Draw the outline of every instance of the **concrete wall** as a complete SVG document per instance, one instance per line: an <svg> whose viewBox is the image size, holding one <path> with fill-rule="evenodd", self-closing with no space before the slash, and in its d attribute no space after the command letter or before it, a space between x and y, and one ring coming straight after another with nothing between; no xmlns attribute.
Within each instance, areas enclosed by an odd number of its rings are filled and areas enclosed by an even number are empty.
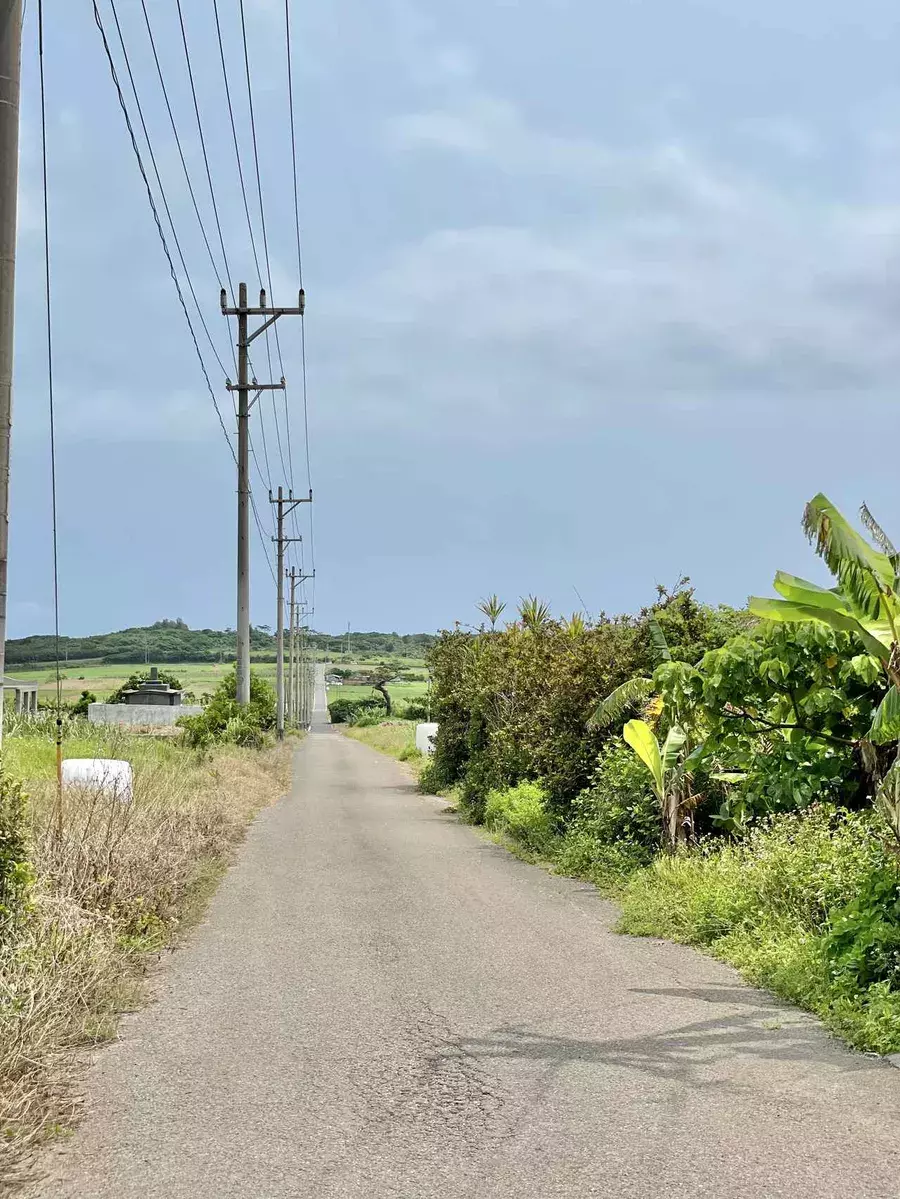
<svg viewBox="0 0 900 1199"><path fill-rule="evenodd" d="M173 726L181 716L191 716L200 714L203 710L200 705L181 705L171 706L91 703L88 709L89 722L101 724L115 724L141 726Z"/></svg>

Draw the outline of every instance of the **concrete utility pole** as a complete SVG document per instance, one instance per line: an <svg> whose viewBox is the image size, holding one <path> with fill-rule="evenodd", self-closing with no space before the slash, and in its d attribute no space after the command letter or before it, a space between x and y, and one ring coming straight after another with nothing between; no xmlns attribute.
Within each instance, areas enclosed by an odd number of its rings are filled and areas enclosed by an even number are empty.
<svg viewBox="0 0 900 1199"><path fill-rule="evenodd" d="M283 530L284 518L292 512L299 504L312 501L312 493L306 498L295 500L290 490L287 499L283 495L283 488L279 486L277 499L269 492L270 503L277 506L277 535L273 540L277 545L277 630L276 643L277 736L279 740L284 740L285 708L284 667L284 548L287 543L302 542L302 537L285 537Z"/></svg>
<svg viewBox="0 0 900 1199"><path fill-rule="evenodd" d="M304 634L304 630L300 625L300 605L297 604L297 652L296 657L297 667L295 709L300 727L307 727L309 723L306 700L307 687L304 681L307 667L306 662L306 644ZM301 583L315 577L315 571L308 574L299 573L296 577L296 582Z"/></svg>
<svg viewBox="0 0 900 1199"><path fill-rule="evenodd" d="M258 307L248 307L246 283L239 283L238 307L227 307L227 291L223 288L220 294L220 304L223 315L238 317L238 380L236 384L227 381L227 390L238 392L238 499L236 699L241 706L250 702L250 511L249 452L249 417L251 408L264 390L284 390L285 379L277 383L261 383L249 377L249 344L284 315L302 315L305 311L305 292L301 289L296 308L268 308L265 289L260 291ZM251 333L248 324L250 316L265 317L263 323ZM250 391L257 394L250 400Z"/></svg>
<svg viewBox="0 0 900 1199"><path fill-rule="evenodd" d="M19 112L22 23L22 0L0 0L0 681L5 673L5 644L6 640L9 515L8 511L14 332L14 310L19 150ZM0 746L3 732L2 691L0 687Z"/></svg>
<svg viewBox="0 0 900 1199"><path fill-rule="evenodd" d="M288 723L293 727L296 722L296 708L294 692L294 678L296 645L295 635L296 595L297 571L293 568L288 575L286 571L290 584L289 631L289 665L287 695L287 715Z"/></svg>

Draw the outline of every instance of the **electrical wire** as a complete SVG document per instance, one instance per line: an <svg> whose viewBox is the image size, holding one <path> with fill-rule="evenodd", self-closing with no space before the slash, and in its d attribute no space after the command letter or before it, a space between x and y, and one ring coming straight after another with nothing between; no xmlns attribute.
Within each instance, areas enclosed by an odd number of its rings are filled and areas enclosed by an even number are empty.
<svg viewBox="0 0 900 1199"><path fill-rule="evenodd" d="M56 835L60 841L63 833L62 754L62 706L60 656L60 614L57 479L53 355L51 261L49 215L48 161L44 41L43 0L38 0L37 8L40 106L44 247L46 334L50 454L54 628L56 700L56 758L57 768Z"/></svg>
<svg viewBox="0 0 900 1199"><path fill-rule="evenodd" d="M235 294L222 229L203 128L192 66L181 0L176 0L177 9L186 63L197 126L217 232L233 304Z"/></svg>
<svg viewBox="0 0 900 1199"><path fill-rule="evenodd" d="M200 347L168 245L125 99L97 1L93 0L93 10L96 24L100 33L118 100L126 125L134 154L140 171L160 241L168 263L170 272L204 378L224 437L236 466L237 458L228 434ZM110 0L111 7L115 15L115 0Z"/></svg>
<svg viewBox="0 0 900 1199"><path fill-rule="evenodd" d="M272 296L272 280L266 221L265 216L257 135L245 14L244 0L239 0L240 19L251 134L260 217L260 224L266 273L266 280L269 296ZM272 402L275 423L276 437L282 469L292 489L294 485L292 462L289 468L285 463L275 400L273 393ZM285 375L277 323L273 329L281 377ZM284 392L284 403L287 438L289 443L290 419L287 388ZM271 374L271 358L269 364Z"/></svg>
<svg viewBox="0 0 900 1199"><path fill-rule="evenodd" d="M97 0L93 0L92 5L96 24L100 34L118 101L126 126L134 155L142 178L157 231L204 379L233 462L237 467L237 457L220 409L199 344L168 244L123 91ZM269 548L263 530L254 496L250 491L251 506L270 572L275 579ZM119 28L114 0L110 0L110 6Z"/></svg>
<svg viewBox="0 0 900 1199"><path fill-rule="evenodd" d="M292 56L292 44L290 20L290 0L284 0L286 53L293 187L294 215L299 285L303 288L303 270L299 207L299 196ZM309 431L305 315L301 315L302 394L307 482L308 489L312 490ZM315 567L313 510L310 504L309 518L310 538L310 552L313 574Z"/></svg>
<svg viewBox="0 0 900 1199"><path fill-rule="evenodd" d="M172 233L173 239L189 290L193 299L201 325L224 378L229 374L216 346L205 318L187 265L160 173L136 84L117 11L114 0L110 0L111 8L116 28L119 44L131 87L132 93L162 202Z"/></svg>
<svg viewBox="0 0 900 1199"><path fill-rule="evenodd" d="M243 205L259 287L263 288L263 278L252 220L237 130L237 126L225 53L221 19L217 0L213 0L213 7L220 61L237 168ZM269 376L273 376L269 330L264 333ZM263 413L264 409L260 405L259 414L263 438L264 453L268 467L268 454ZM273 415L277 431L278 420L274 394L272 400ZM271 489L271 475L269 471L269 485Z"/></svg>
<svg viewBox="0 0 900 1199"><path fill-rule="evenodd" d="M146 0L140 0L146 28L167 112L190 196L209 258L215 275L220 287L222 286L222 274L215 260L191 179L165 81L156 45L156 41L150 21Z"/></svg>

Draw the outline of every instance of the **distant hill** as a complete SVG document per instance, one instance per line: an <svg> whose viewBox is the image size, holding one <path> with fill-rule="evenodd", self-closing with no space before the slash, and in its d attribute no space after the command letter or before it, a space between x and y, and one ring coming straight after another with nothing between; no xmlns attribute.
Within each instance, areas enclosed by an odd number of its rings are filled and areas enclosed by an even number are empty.
<svg viewBox="0 0 900 1199"><path fill-rule="evenodd" d="M148 658L151 663L232 661L235 655L235 634L233 630L191 629L181 620L162 620L151 625L80 638L60 637L60 656L72 662L139 663ZM403 634L379 632L355 632L350 634L353 656L394 655L421 657L436 640L434 634ZM8 667L43 664L55 660L55 638L51 635L37 635L6 641L6 662ZM258 659L274 656L276 638L268 628L251 628L251 655ZM320 652L324 650L335 655L343 653L347 635L312 632L308 636L310 643Z"/></svg>

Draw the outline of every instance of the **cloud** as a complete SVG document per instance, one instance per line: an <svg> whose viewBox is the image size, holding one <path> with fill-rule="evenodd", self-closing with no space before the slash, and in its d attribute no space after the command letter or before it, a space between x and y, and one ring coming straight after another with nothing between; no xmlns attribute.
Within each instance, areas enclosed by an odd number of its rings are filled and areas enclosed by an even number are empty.
<svg viewBox="0 0 900 1199"><path fill-rule="evenodd" d="M484 171L510 172L539 189L542 177L579 195L581 215L566 222L534 220L443 229L402 248L374 275L330 296L323 320L356 348L332 376L344 396L356 396L361 420L389 415L415 423L462 418L503 425L513 438L549 408L563 425L600 419L601 412L637 405L684 411L697 408L739 412L891 396L900 366L900 338L896 317L900 288L887 264L900 255L900 205L829 202L782 187L773 176L755 177L710 158L683 139L625 150L535 130L512 104L476 94L450 108L397 117L387 126L388 143L394 153L434 152L478 163Z"/></svg>

